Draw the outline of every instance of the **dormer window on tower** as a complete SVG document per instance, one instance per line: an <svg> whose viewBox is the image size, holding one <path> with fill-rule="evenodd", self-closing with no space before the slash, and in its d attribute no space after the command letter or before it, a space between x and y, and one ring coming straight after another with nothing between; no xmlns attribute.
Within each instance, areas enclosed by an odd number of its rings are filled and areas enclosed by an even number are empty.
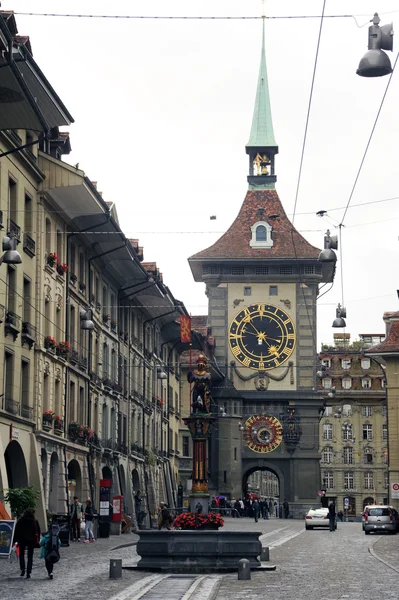
<svg viewBox="0 0 399 600"><path fill-rule="evenodd" d="M252 234L250 244L250 248L262 248L269 249L273 247L272 231L272 227L267 222L263 221L259 221L251 227L251 232Z"/></svg>

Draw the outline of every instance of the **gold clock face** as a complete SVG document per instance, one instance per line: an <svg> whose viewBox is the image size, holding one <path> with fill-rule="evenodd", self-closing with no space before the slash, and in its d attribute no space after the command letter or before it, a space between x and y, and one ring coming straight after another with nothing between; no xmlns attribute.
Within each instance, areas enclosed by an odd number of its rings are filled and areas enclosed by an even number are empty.
<svg viewBox="0 0 399 600"><path fill-rule="evenodd" d="M291 355L294 349L296 337L294 324L290 316L280 308L269 304L259 303L243 308L232 321L229 330L229 341L231 350L236 359L246 367L256 370L270 370L283 364Z"/></svg>
<svg viewBox="0 0 399 600"><path fill-rule="evenodd" d="M244 428L247 446L256 453L266 453L271 452L280 446L283 438L283 428L280 422L276 417L268 416L251 416L244 422Z"/></svg>

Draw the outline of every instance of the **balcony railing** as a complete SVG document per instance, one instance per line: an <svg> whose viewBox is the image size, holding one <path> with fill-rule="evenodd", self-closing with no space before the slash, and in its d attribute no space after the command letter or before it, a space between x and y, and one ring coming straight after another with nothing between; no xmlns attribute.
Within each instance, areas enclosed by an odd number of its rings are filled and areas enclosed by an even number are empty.
<svg viewBox="0 0 399 600"><path fill-rule="evenodd" d="M87 370L88 363L88 359L86 356L82 355L80 355L79 360L79 367L83 370Z"/></svg>
<svg viewBox="0 0 399 600"><path fill-rule="evenodd" d="M22 404L21 407L21 417L25 419L32 420L33 420L33 408L28 405Z"/></svg>
<svg viewBox="0 0 399 600"><path fill-rule="evenodd" d="M17 315L11 311L6 311L5 320L5 335L8 335L8 332L12 334L15 340L20 332L21 328L21 318Z"/></svg>
<svg viewBox="0 0 399 600"><path fill-rule="evenodd" d="M21 229L14 221L10 219L9 221L8 234L9 235L14 236L17 240L19 243L21 236Z"/></svg>
<svg viewBox="0 0 399 600"><path fill-rule="evenodd" d="M20 414L19 413L20 404L19 402L12 399L6 397L4 402L4 406L5 410L11 414L16 415Z"/></svg>
<svg viewBox="0 0 399 600"><path fill-rule="evenodd" d="M26 321L22 321L22 341L28 343L30 350L36 340L36 328L30 323Z"/></svg>
<svg viewBox="0 0 399 600"><path fill-rule="evenodd" d="M32 237L28 234L24 232L23 241L23 249L28 255L32 257L35 256L35 242Z"/></svg>
<svg viewBox="0 0 399 600"><path fill-rule="evenodd" d="M72 348L71 347L69 354L69 361L73 364L78 364L79 360L79 355L78 351Z"/></svg>

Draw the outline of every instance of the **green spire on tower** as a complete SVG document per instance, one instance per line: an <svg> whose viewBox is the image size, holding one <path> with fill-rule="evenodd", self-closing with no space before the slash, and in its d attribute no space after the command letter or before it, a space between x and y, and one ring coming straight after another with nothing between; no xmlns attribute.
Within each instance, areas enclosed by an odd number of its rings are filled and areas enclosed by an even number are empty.
<svg viewBox="0 0 399 600"><path fill-rule="evenodd" d="M251 131L249 140L246 147L277 147L274 135L271 112L271 108L268 83L265 49L265 19L263 19L262 45L261 58L256 97Z"/></svg>

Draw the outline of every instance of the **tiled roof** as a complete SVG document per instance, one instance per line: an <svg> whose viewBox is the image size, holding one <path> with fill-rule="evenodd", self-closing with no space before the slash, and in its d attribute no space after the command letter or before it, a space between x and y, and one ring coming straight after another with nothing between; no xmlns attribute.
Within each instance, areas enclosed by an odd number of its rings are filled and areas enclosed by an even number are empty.
<svg viewBox="0 0 399 600"><path fill-rule="evenodd" d="M382 343L372 347L365 353L370 354L380 354L399 353L399 311L396 312L388 312L384 313L384 319L386 323L387 331L385 340Z"/></svg>
<svg viewBox="0 0 399 600"><path fill-rule="evenodd" d="M305 240L295 229L289 220L284 210L276 190L251 190L247 193L237 217L225 234L212 246L192 256L191 259L246 259L250 258L257 259L269 259L298 258L317 259L320 251ZM267 221L273 228L273 238L274 244L272 248L268 249L250 248L251 228L257 221ZM278 218L270 219L269 215L278 215Z"/></svg>

